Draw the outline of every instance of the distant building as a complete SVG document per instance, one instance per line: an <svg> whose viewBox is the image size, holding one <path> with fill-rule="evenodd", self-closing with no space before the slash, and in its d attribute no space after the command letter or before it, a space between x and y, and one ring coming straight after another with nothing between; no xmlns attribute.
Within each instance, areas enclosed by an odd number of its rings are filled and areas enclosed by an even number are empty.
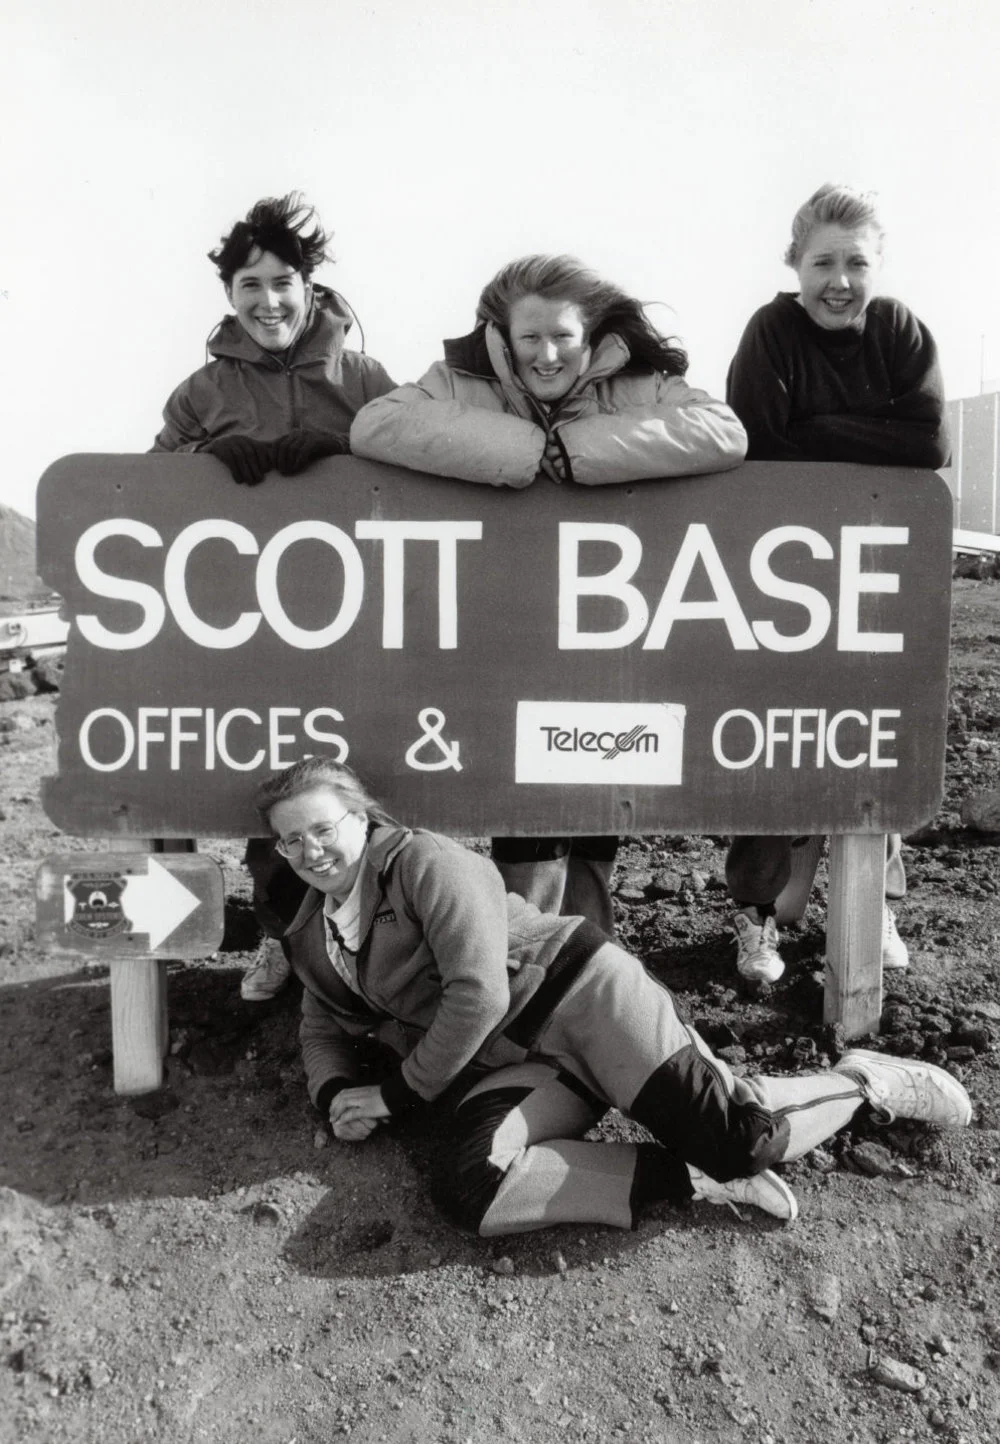
<svg viewBox="0 0 1000 1444"><path fill-rule="evenodd" d="M952 440L952 463L940 471L951 490L954 500L956 529L997 535L1000 528L1000 424L1000 391L949 402L947 408Z"/></svg>

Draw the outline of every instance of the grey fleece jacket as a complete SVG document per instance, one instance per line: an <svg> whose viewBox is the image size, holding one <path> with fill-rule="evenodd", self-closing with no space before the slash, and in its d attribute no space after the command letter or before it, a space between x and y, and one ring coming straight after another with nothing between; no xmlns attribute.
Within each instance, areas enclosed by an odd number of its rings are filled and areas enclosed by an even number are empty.
<svg viewBox="0 0 1000 1444"><path fill-rule="evenodd" d="M322 894L311 888L286 934L293 967L304 986L300 1034L310 1096L324 1112L335 1091L358 1077L357 1040L372 1035L402 1056L401 1067L382 1082L383 1098L392 1113L434 1099L472 1062L488 1068L523 1060L542 1023L578 969L606 939L582 918L545 915L516 895L508 895L493 863L443 836L392 825L374 825L362 866L361 918L357 970L361 996L353 992L334 969L327 950Z"/></svg>

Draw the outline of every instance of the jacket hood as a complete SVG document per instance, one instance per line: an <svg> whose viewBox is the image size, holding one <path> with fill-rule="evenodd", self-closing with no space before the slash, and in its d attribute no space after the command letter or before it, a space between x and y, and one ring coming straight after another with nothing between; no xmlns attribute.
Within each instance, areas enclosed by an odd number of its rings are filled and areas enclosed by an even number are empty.
<svg viewBox="0 0 1000 1444"><path fill-rule="evenodd" d="M363 895L367 894L371 885L377 885L378 881L391 865L395 858L408 844L413 836L412 830L396 823L376 823L371 828L362 866L367 874L367 880L363 885ZM305 896L294 919L285 931L285 936L289 937L303 928L314 914L323 907L326 895L311 886Z"/></svg>
<svg viewBox="0 0 1000 1444"><path fill-rule="evenodd" d="M548 418L559 413L590 385L607 379L625 370L629 364L630 352L622 338L612 331L606 334L593 350L588 367L577 379L568 393L548 409L534 398L517 375L509 345L496 323L488 322L478 327L468 336L444 341L445 362L453 369L476 377L499 381L510 406L516 413L529 418L544 413Z"/></svg>
<svg viewBox="0 0 1000 1444"><path fill-rule="evenodd" d="M344 298L330 288L313 283L311 305L304 330L294 344L286 361L260 347L245 330L234 314L227 314L209 336L206 344L209 354L216 359L233 359L280 368L290 362L297 365L327 359L333 350L341 351L353 321L353 313Z"/></svg>
<svg viewBox="0 0 1000 1444"><path fill-rule="evenodd" d="M506 384L511 379L516 379L516 372L508 343L494 322L482 324L466 336L444 340L444 360L452 368L477 377L500 380ZM609 332L602 338L593 351L589 365L574 385L574 390L623 370L629 363L630 353L626 343L615 333Z"/></svg>

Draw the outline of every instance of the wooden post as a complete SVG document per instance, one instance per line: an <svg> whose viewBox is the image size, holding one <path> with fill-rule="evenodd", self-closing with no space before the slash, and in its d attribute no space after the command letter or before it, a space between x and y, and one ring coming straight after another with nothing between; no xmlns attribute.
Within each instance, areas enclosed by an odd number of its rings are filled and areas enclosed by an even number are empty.
<svg viewBox="0 0 1000 1444"><path fill-rule="evenodd" d="M168 1048L169 1034L167 999L167 962L156 958L118 958L110 960L112 1042L115 1093L129 1095L141 1094L161 1088L163 1080L163 1059ZM126 852L153 852L157 846L153 841L140 838L121 838L114 841L115 850Z"/></svg>
<svg viewBox="0 0 1000 1444"><path fill-rule="evenodd" d="M846 1038L856 1038L880 1030L882 982L881 955L885 881L885 836L880 834L847 834L831 836L829 874L827 932L827 959L824 1004L824 1022L842 1024Z"/></svg>
<svg viewBox="0 0 1000 1444"><path fill-rule="evenodd" d="M114 1067L114 1089L118 1094L139 1094L159 1089L163 1080L163 1063L168 1027L166 984L167 962L157 959L131 959L118 958L110 961L112 1040Z"/></svg>

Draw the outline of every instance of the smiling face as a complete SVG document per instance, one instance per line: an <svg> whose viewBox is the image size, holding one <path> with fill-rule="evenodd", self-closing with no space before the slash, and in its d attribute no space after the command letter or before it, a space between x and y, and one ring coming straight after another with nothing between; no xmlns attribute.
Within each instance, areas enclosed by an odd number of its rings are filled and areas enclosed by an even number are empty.
<svg viewBox="0 0 1000 1444"><path fill-rule="evenodd" d="M511 345L517 375L530 393L539 400L548 403L558 400L566 395L589 363L590 356L583 316L579 306L572 302L546 299L535 294L518 299L511 308L509 326Z"/></svg>
<svg viewBox="0 0 1000 1444"><path fill-rule="evenodd" d="M310 790L276 803L270 811L270 824L282 844L291 867L308 884L340 902L347 898L357 878L367 843L368 820L365 813L352 812L337 789L328 784L320 784Z"/></svg>
<svg viewBox="0 0 1000 1444"><path fill-rule="evenodd" d="M872 297L881 261L879 235L873 228L848 229L833 222L816 227L809 236L801 255L795 266L800 285L799 301L811 319L824 329L842 330L858 326Z"/></svg>
<svg viewBox="0 0 1000 1444"><path fill-rule="evenodd" d="M252 251L245 266L235 271L226 291L242 327L263 349L274 352L286 350L300 335L306 323L312 291L301 274L271 252Z"/></svg>

